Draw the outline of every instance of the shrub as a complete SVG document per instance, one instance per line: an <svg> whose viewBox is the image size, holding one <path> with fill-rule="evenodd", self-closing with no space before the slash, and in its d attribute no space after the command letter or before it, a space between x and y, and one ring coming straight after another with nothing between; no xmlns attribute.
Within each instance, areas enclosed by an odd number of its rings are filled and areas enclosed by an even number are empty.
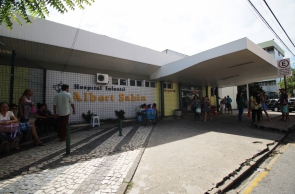
<svg viewBox="0 0 295 194"><path fill-rule="evenodd" d="M125 115L124 117L125 112L122 110L118 111L117 109L115 112L116 116L120 119L125 119Z"/></svg>
<svg viewBox="0 0 295 194"><path fill-rule="evenodd" d="M89 123L91 122L91 118L93 115L94 114L90 112L90 109L87 113L87 114L82 113L82 116L88 124Z"/></svg>

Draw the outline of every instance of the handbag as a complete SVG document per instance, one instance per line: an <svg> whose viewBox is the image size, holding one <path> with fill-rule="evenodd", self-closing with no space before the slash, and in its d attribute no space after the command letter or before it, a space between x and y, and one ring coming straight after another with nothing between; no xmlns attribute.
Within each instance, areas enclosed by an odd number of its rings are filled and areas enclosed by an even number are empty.
<svg viewBox="0 0 295 194"><path fill-rule="evenodd" d="M37 111L34 105L32 105L31 108L31 112L29 113L33 114L36 114Z"/></svg>
<svg viewBox="0 0 295 194"><path fill-rule="evenodd" d="M201 108L199 107L196 108L196 113L201 113Z"/></svg>
<svg viewBox="0 0 295 194"><path fill-rule="evenodd" d="M18 123L12 123L8 125L3 126L5 125L0 125L0 132L5 133L11 133L11 138L14 138L15 137L18 130ZM1 120L3 121L0 121L1 122L5 122L5 120ZM13 134L14 132L14 136Z"/></svg>

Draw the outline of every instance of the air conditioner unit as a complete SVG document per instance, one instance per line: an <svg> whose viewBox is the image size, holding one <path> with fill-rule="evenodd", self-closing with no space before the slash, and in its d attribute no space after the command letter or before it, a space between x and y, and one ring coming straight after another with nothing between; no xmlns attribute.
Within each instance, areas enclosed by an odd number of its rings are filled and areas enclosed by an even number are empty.
<svg viewBox="0 0 295 194"><path fill-rule="evenodd" d="M109 82L108 75L109 74L105 74L97 73L97 78L96 76L97 82L98 83L105 83L105 84Z"/></svg>

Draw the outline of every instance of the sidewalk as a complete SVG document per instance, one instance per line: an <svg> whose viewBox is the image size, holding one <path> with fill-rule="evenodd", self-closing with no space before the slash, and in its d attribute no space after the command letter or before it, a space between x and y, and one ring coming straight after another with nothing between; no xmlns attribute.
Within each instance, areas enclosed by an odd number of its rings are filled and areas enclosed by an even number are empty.
<svg viewBox="0 0 295 194"><path fill-rule="evenodd" d="M168 117L154 126L150 124L144 127L132 122L123 124L123 136L118 136L117 125L111 124L93 128L89 127L83 127L71 135L71 152L70 156L65 156L65 143L54 138L42 147L31 147L11 154L0 159L0 193L89 193L123 193L128 183L131 179L139 161L139 165L129 187L131 187L131 193L203 193L211 189L226 176L231 173L244 161L266 148L266 144L271 143L282 138L286 134L252 128L250 119L245 117L243 124L238 122L235 114L225 114L223 115L213 116L213 121L202 122L202 120L193 121L192 115L184 117ZM148 144L145 150L147 140Z"/></svg>
<svg viewBox="0 0 295 194"><path fill-rule="evenodd" d="M133 194L143 193L147 194L158 193L192 193L192 194L209 192L212 190L229 175L237 173L235 169L239 169L241 164L267 148L266 145L281 139L285 134L272 131L268 131L250 127L251 120L244 115L244 119L242 123L238 122L237 113L232 114L226 114L214 116L212 121L203 122L203 118L197 121L192 121L192 115L188 116L183 119L174 120L159 123L155 129L151 137L132 181L132 187L128 193ZM277 121L275 120L270 122L275 125Z"/></svg>

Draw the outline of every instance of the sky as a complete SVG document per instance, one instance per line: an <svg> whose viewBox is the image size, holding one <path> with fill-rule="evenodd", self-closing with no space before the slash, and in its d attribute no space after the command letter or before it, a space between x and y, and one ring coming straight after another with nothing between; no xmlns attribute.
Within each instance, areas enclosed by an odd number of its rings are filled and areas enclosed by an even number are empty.
<svg viewBox="0 0 295 194"><path fill-rule="evenodd" d="M45 19L89 31L155 50L160 51L168 49L187 55L193 55L212 48L246 37L255 43L259 43L274 39L285 52L285 58L290 58L292 66L295 67L295 48L284 33L268 9L263 0L251 0L251 1L291 51L286 48L266 26L255 12L247 0L160 0L151 0L147 1L135 0L97 0L90 6L85 6L84 10L78 9L61 14L54 10L50 9L50 15ZM295 0L266 0L266 1L292 41L295 43Z"/></svg>

